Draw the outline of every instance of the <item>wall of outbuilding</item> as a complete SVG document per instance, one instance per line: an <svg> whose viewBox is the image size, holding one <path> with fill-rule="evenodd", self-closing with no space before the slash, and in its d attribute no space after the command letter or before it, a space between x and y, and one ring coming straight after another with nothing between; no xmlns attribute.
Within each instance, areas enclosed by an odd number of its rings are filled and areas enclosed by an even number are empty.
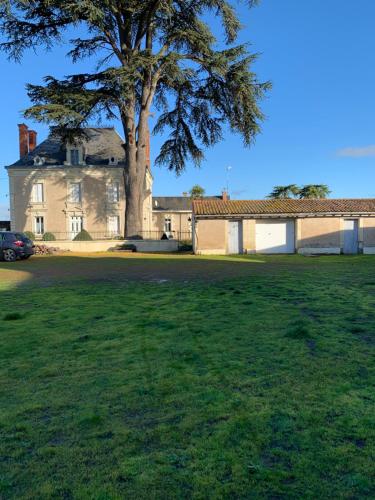
<svg viewBox="0 0 375 500"><path fill-rule="evenodd" d="M375 248L375 218L363 218L362 221L362 225L363 237L364 247L368 247Z"/></svg>
<svg viewBox="0 0 375 500"><path fill-rule="evenodd" d="M320 253L340 253L342 245L342 219L337 217L314 217L312 218L300 218L296 219L296 250L300 253L313 252Z"/></svg>
<svg viewBox="0 0 375 500"><path fill-rule="evenodd" d="M305 217L295 218L295 247L297 253L327 253L338 254L342 252L344 239L344 217L325 216L327 217ZM226 219L201 219L194 222L194 236L195 254L227 254L227 238L228 227ZM375 254L375 214L374 217L350 217L358 220L358 251L367 254ZM243 219L243 253L256 253L256 219Z"/></svg>
<svg viewBox="0 0 375 500"><path fill-rule="evenodd" d="M213 255L215 254L222 255L227 253L227 221L222 219L214 219L206 220L196 220L194 224L193 236L194 240L194 250L196 254L209 254Z"/></svg>

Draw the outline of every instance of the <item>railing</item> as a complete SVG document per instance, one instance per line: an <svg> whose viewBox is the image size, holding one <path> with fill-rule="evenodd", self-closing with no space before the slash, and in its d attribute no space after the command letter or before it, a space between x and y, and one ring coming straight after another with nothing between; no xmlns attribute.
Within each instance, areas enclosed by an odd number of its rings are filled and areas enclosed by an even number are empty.
<svg viewBox="0 0 375 500"><path fill-rule="evenodd" d="M188 244L192 242L192 233L187 231L141 231L138 235L133 238L128 239L156 240L169 239ZM70 241L81 238L76 236L80 233L74 232L61 232L49 231L43 235L35 235L35 241L41 242L44 241ZM124 240L125 237L115 232L103 232L87 231L92 240Z"/></svg>
<svg viewBox="0 0 375 500"><path fill-rule="evenodd" d="M139 235L143 239L148 240L152 240L171 239L176 240L180 242L187 242L192 240L192 233L189 231L162 231L156 230L158 231L141 231Z"/></svg>

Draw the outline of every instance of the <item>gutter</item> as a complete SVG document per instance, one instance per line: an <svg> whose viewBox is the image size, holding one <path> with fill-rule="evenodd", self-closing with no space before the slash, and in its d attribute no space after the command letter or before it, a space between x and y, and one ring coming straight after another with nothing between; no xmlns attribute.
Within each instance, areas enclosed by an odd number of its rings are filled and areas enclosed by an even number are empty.
<svg viewBox="0 0 375 500"><path fill-rule="evenodd" d="M291 213L251 214L197 214L193 213L193 217L197 220L222 219L263 219L267 218L268 219L302 218L335 217L375 217L375 212L325 212L323 213L313 212L310 213Z"/></svg>

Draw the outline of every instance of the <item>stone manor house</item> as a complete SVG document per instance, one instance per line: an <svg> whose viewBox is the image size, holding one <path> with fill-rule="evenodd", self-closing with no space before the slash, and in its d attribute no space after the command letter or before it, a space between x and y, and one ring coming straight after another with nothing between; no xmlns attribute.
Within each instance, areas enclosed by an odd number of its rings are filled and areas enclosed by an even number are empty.
<svg viewBox="0 0 375 500"><path fill-rule="evenodd" d="M52 233L56 239L74 239L83 228L89 232L93 239L115 238L124 234L125 195L123 173L125 158L123 140L114 128L85 128L86 139L80 144L63 144L57 135L52 133L38 145L36 132L30 129L24 124L19 124L19 160L7 167L9 181L11 230L32 232L38 240L46 233ZM183 239L191 239L191 200L188 196L174 197L152 197L153 178L150 167L150 148L148 147L146 175L144 181L143 225L141 237L152 239L159 239L165 235L170 238Z"/></svg>

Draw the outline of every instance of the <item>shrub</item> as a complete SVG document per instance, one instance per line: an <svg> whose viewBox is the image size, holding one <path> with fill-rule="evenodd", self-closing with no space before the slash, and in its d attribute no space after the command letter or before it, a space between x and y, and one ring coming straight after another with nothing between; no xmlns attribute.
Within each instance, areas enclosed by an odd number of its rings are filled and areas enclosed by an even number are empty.
<svg viewBox="0 0 375 500"><path fill-rule="evenodd" d="M86 230L82 229L80 233L79 233L74 237L73 241L92 241L92 237L91 236Z"/></svg>
<svg viewBox="0 0 375 500"><path fill-rule="evenodd" d="M55 241L56 239L55 235L54 234L50 232L45 232L47 233L44 233L43 237L43 241Z"/></svg>
<svg viewBox="0 0 375 500"><path fill-rule="evenodd" d="M119 247L121 251L122 250L123 250L135 252L137 251L137 249L136 245L132 244L123 244Z"/></svg>
<svg viewBox="0 0 375 500"><path fill-rule="evenodd" d="M188 252L193 250L192 240L181 240L179 243L179 251L184 251Z"/></svg>
<svg viewBox="0 0 375 500"><path fill-rule="evenodd" d="M31 240L35 240L35 234L33 232L29 231L25 231L24 234L27 238Z"/></svg>

